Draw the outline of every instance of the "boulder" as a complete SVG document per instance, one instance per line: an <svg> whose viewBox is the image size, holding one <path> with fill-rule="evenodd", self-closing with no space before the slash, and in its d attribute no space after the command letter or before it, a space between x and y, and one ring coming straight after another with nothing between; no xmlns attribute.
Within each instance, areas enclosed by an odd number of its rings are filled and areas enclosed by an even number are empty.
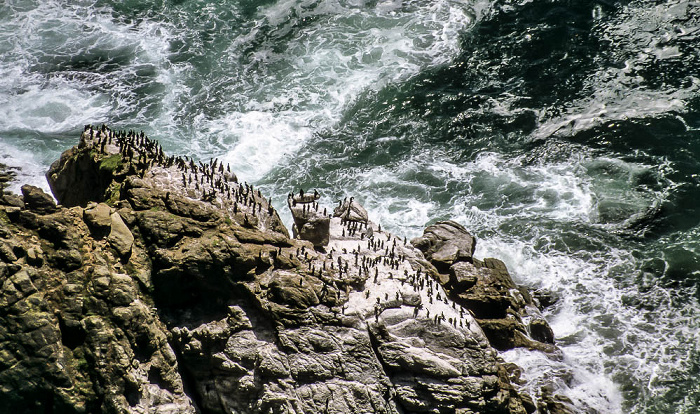
<svg viewBox="0 0 700 414"><path fill-rule="evenodd" d="M355 202L354 197L350 197L349 199L345 198L334 210L333 216L339 217L345 221L365 223L365 224L369 222L368 214L365 208L356 201Z"/></svg>
<svg viewBox="0 0 700 414"><path fill-rule="evenodd" d="M297 202L295 197L291 195L288 198L288 206L291 212L294 221L293 234L295 238L309 241L316 247L323 247L328 245L330 238L330 218L317 208L313 201L306 203ZM314 201L318 197L313 197Z"/></svg>
<svg viewBox="0 0 700 414"><path fill-rule="evenodd" d="M21 188L25 204L27 208L40 214L48 214L56 211L56 204L53 198L38 187L30 185L23 185Z"/></svg>
<svg viewBox="0 0 700 414"><path fill-rule="evenodd" d="M130 256L134 240L134 236L124 222L117 212L111 214L111 230L107 239L111 246L117 251L121 258L126 259Z"/></svg>
<svg viewBox="0 0 700 414"><path fill-rule="evenodd" d="M422 236L411 240L411 244L423 252L426 258L440 271L447 271L453 263L461 261L471 261L476 245L476 239L461 225L453 221L441 221L427 227Z"/></svg>
<svg viewBox="0 0 700 414"><path fill-rule="evenodd" d="M554 334L552 329L548 323L543 319L538 318L531 321L529 325L530 335L537 341L545 343L554 344Z"/></svg>
<svg viewBox="0 0 700 414"><path fill-rule="evenodd" d="M555 293L550 290L543 288L534 291L532 295L538 301L540 309L545 309L550 307L557 303L559 299L556 293Z"/></svg>
<svg viewBox="0 0 700 414"><path fill-rule="evenodd" d="M297 229L297 234L300 239L309 241L316 246L327 246L329 242L330 218L326 217L320 217L308 221L302 224L301 227Z"/></svg>
<svg viewBox="0 0 700 414"><path fill-rule="evenodd" d="M86 224L94 231L100 233L105 233L109 231L111 227L112 220L111 216L112 212L110 207L104 203L97 203L99 204L92 203L87 206L83 213L83 218Z"/></svg>
<svg viewBox="0 0 700 414"><path fill-rule="evenodd" d="M458 262L450 266L449 272L452 288L451 292L454 294L460 294L474 286L478 280L478 271L472 263L466 262Z"/></svg>

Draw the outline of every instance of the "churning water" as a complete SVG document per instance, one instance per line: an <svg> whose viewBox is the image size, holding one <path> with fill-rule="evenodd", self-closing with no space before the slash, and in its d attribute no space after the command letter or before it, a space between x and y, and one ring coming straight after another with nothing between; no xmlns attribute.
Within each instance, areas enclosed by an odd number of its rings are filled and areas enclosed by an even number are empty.
<svg viewBox="0 0 700 414"><path fill-rule="evenodd" d="M526 389L536 395L544 385L571 398L583 413L694 413L700 410L700 149L700 4L690 1L589 1L323 0L113 1L5 0L0 6L0 162L17 169L20 183L30 182L48 188L42 175L59 153L73 145L85 123L146 131L170 152L229 161L241 178L264 188L283 213L285 196L292 188L319 189L328 204L350 193L366 205L372 218L400 235L417 236L428 221L453 218L479 237L477 255L504 258L518 283L550 291L560 299L546 313L565 357L556 362L536 352L514 350L502 356L525 367Z"/></svg>

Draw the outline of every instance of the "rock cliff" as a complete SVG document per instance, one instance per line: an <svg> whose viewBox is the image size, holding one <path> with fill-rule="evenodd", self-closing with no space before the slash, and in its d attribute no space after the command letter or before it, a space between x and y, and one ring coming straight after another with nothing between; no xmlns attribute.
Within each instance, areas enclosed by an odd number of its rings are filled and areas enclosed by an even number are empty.
<svg viewBox="0 0 700 414"><path fill-rule="evenodd" d="M502 362L496 350L522 346L557 354L552 334L527 291L514 285L502 261L472 258L475 241L458 223L442 222L427 228L424 236L410 242L385 232L371 220L326 214L314 195L289 202L302 239L290 238L276 211L259 191L237 179L231 169L215 160L205 164L164 154L158 143L132 131L86 127L78 146L66 151L46 175L58 204L36 187L22 186L22 196L3 194L0 205L0 412L89 413L521 413L554 411L546 401L536 401L516 389L518 369ZM556 411L565 413L568 405L560 402ZM313 220L296 220L311 213Z"/></svg>

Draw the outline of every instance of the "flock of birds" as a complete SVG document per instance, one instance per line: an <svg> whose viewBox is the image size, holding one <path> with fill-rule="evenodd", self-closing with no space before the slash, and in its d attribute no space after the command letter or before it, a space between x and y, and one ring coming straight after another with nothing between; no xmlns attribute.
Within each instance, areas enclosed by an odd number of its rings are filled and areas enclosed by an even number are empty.
<svg viewBox="0 0 700 414"><path fill-rule="evenodd" d="M161 172L166 174L165 185L181 184L183 192L191 198L209 202L236 214L242 213L244 225L252 223L254 217L265 220L265 216L270 217L276 214L270 199L265 199L260 192L247 183L239 183L229 164L225 165L217 159L210 159L209 163L196 162L188 156L166 156L158 140L151 140L143 132L127 131L114 131L105 125L95 129L92 125L86 125L83 133L84 139L89 139L95 149L106 155L113 154L116 149L127 166L127 173L137 175L143 178L148 172L157 173L153 167L162 167ZM180 176L178 177L171 173L172 167L176 168Z"/></svg>
<svg viewBox="0 0 700 414"><path fill-rule="evenodd" d="M421 296L421 300L414 304L413 317L417 318L423 315L437 324L446 323L455 328L470 328L471 311L450 300L442 286L429 274L423 271L412 259L415 251L406 238L401 239L388 233L383 233L380 224L375 228L371 222L348 219L341 208L335 210L336 221L331 221L331 226L342 226L337 230L331 229L331 234L336 234L330 241L328 253L319 255L315 258L302 248L297 250L296 257L307 262L309 272L323 281L325 289L327 283L336 286L335 281L342 281L345 285L364 284L362 295L365 301L374 302L372 307L376 323L384 309L399 306L405 303L403 296L409 291ZM308 197L302 190L299 195L289 194L290 207L298 208L302 205L302 211L318 211L318 193ZM340 201L340 205L352 205L353 200ZM342 313L346 312L347 304L342 307Z"/></svg>
<svg viewBox="0 0 700 414"><path fill-rule="evenodd" d="M425 310L425 317L437 324L445 322L455 328L470 328L468 315L472 312L450 300L441 285L419 267L414 271L411 258L413 247L407 246L408 242L386 233L386 240L379 236L382 232L380 224L375 228L360 212L360 219L352 219L348 213L354 202L353 198L342 201L331 216L324 207L323 216L337 217L337 221L331 221L331 225L342 225L340 234L331 239L329 252L309 255L303 247L295 252L297 258L307 262L309 273L317 275L324 284L321 294L327 294L329 285L337 288L339 281L348 286L353 282L372 280L372 286L365 285L363 296L366 302L374 296L374 315L377 323L382 310L404 302L402 297L407 288L420 295L421 300L414 304L413 317L418 318ZM266 199L248 183L239 183L229 164L225 166L217 159L211 159L208 163L196 162L188 156L166 156L158 141L149 139L143 132L127 131L113 131L104 124L99 129L87 124L82 136L103 154L110 155L118 151L127 167L127 172L143 177L149 172L153 173L154 167L161 167L168 185L181 184L182 192L189 197L209 202L236 214L242 213L244 224L250 224L249 215L260 218L273 216L275 212L270 199ZM288 200L291 209L300 207L303 214L320 214L318 200L320 196L317 191L305 194L302 189L298 195L289 193ZM174 177L172 166L180 173L180 177ZM348 303L341 308L344 314ZM358 204L355 209L364 210Z"/></svg>

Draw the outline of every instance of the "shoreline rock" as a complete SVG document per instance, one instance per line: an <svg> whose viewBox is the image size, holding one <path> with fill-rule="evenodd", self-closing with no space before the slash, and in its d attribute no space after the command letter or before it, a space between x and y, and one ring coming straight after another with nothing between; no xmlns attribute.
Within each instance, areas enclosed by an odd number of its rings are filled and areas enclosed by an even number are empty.
<svg viewBox="0 0 700 414"><path fill-rule="evenodd" d="M560 397L536 402L520 392L510 378L515 369L501 361L487 324L513 320L511 328L494 330L500 334L514 332L505 343L557 353L546 323L526 324L536 317L527 291L516 287L501 262L491 259L473 259L473 242L451 236L462 234L460 225L431 229L438 239L413 244L427 247L429 260L412 244L386 232L364 216L360 204L344 217L327 216L319 205L301 211L323 221L320 230L294 232L313 241L290 238L273 206L251 185L238 183L235 174L216 160L204 165L185 157L166 156L158 144L141 134L87 126L78 146L66 151L46 175L59 205L46 204L49 196L29 187L21 202L5 197L0 207L0 327L0 406L3 411L213 413L318 412L529 413L540 407L568 407ZM484 318L472 304L498 303L489 313L499 318ZM527 326L536 327L529 337Z"/></svg>

